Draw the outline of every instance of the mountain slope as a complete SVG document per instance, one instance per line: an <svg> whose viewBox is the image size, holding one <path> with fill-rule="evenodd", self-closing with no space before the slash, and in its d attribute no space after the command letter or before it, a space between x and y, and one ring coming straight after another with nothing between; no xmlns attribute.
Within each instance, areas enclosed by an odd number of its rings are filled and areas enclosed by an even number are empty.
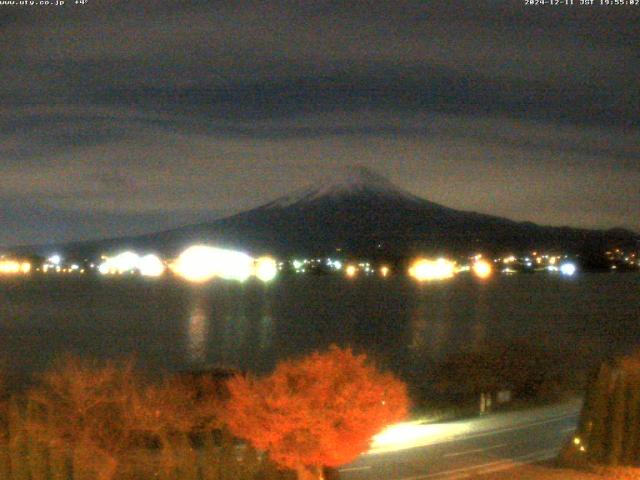
<svg viewBox="0 0 640 480"><path fill-rule="evenodd" d="M257 208L211 222L138 237L78 245L84 251L127 247L155 250L172 254L195 242L210 242L231 247L247 249L257 253L268 252L281 255L329 255L340 249L343 253L367 256L405 256L420 252L453 252L468 253L480 250L493 252L520 251L534 249L554 249L573 252L600 252L612 246L638 246L639 235L620 229L605 231L540 226L527 222L516 222L499 217L451 209L428 201L398 188L384 178L368 170L359 167L349 169L315 186L284 196Z"/></svg>

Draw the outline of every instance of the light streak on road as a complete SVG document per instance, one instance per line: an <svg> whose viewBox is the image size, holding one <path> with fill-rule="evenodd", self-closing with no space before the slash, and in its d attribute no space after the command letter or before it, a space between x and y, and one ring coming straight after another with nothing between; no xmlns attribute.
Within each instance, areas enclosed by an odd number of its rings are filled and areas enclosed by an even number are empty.
<svg viewBox="0 0 640 480"><path fill-rule="evenodd" d="M469 432L469 426L464 423L436 424L424 424L420 422L406 422L390 426L374 437L368 454L377 454L394 452L412 448L422 447L443 442L465 434Z"/></svg>

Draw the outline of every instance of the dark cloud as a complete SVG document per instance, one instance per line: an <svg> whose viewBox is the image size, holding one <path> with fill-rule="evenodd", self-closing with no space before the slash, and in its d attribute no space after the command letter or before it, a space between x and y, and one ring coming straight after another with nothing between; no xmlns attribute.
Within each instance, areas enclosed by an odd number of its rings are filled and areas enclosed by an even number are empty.
<svg viewBox="0 0 640 480"><path fill-rule="evenodd" d="M0 50L0 160L5 181L0 187L0 206L11 232L0 234L0 244L12 243L35 232L53 239L104 235L104 226L115 232L150 230L176 224L171 218L196 218L246 208L303 184L344 163L364 163L414 192L451 206L547 223L610 227L620 225L640 230L632 205L640 205L640 124L640 62L637 52L640 9L631 7L528 7L516 0L505 2L385 2L210 2L93 2L83 7L49 8L1 7L0 36L9 40ZM32 219L39 208L47 212L44 224L19 221L25 215ZM76 226L62 232L53 226L59 217ZM32 214L15 207L28 198Z"/></svg>

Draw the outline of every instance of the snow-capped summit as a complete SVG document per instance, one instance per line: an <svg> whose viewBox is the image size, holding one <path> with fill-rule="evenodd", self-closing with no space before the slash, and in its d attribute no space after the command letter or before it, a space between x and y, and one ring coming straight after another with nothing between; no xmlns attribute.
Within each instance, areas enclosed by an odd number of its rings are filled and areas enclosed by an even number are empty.
<svg viewBox="0 0 640 480"><path fill-rule="evenodd" d="M558 251L588 252L601 251L612 246L637 246L640 237L630 231L595 231L541 226L478 213L455 210L416 196L394 185L382 176L364 167L357 166L339 169L306 189L280 198L264 205L207 223L187 226L155 234L127 239L117 239L92 244L95 251L104 251L124 244L133 249L164 251L173 256L189 245L207 243L260 253L268 252L285 258L298 255L327 256L338 254L366 258L409 258L417 253L450 251L465 254L481 251L496 252L547 249Z"/></svg>
<svg viewBox="0 0 640 480"><path fill-rule="evenodd" d="M310 203L325 199L334 199L347 196L360 195L376 196L408 200L413 202L422 200L396 186L386 178L370 169L361 165L354 165L340 168L327 175L314 185L305 188L279 198L267 204L264 208L283 208L302 203Z"/></svg>

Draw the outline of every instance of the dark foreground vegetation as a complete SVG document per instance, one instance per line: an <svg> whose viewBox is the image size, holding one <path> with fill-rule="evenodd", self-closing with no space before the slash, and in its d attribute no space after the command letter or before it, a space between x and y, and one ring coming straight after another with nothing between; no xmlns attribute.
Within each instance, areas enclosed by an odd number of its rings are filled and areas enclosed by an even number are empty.
<svg viewBox="0 0 640 480"><path fill-rule="evenodd" d="M333 347L327 352L314 354L306 358L281 363L270 376L258 379L239 374L173 375L152 383L137 372L132 362L100 362L67 357L59 361L28 390L10 395L5 390L0 405L0 480L147 480L151 479L202 480L320 479L325 466L346 463L366 449L371 436L388 424L402 419L407 413L408 405L405 386L390 375L379 372L361 355Z"/></svg>
<svg viewBox="0 0 640 480"><path fill-rule="evenodd" d="M409 404L406 386L390 374L377 371L364 356L334 347L327 351L280 363L271 374L262 378L221 370L169 375L153 380L137 371L132 361L97 361L65 356L23 390L11 392L0 383L0 480L224 480L274 480L335 478L335 468L348 462L367 449L371 437L388 424L402 420L408 413ZM594 478L623 479L640 478L640 354L604 363L589 377L579 429L560 454L559 463L567 471L538 466L523 470L517 478L560 478ZM480 350L446 358L437 375L429 377L434 389L461 403L485 393L493 395L508 388L516 398L525 401L553 400L567 390L560 357L522 345L516 348Z"/></svg>
<svg viewBox="0 0 640 480"><path fill-rule="evenodd" d="M171 376L157 383L149 383L134 371L132 362L97 362L68 357L60 361L28 391L3 398L1 415L0 460L0 478L4 480L45 480L174 479L287 479L266 457L260 457L250 445L240 448L232 436L225 431L219 419L221 404L219 383L215 378L202 376L196 380Z"/></svg>
<svg viewBox="0 0 640 480"><path fill-rule="evenodd" d="M593 465L603 465L613 467L640 467L640 352L633 355L622 357L610 362L604 362L593 374L588 385L579 425L574 438L563 450L560 460L567 464L581 467ZM640 478L640 472L635 470L635 478Z"/></svg>
<svg viewBox="0 0 640 480"><path fill-rule="evenodd" d="M415 411L428 419L441 420L477 415L481 409L481 399L485 399L484 412L527 407L543 404L549 404L583 395L587 382L588 374L599 362L587 345L544 345L523 340L506 343L488 344L450 354L438 362L423 361L424 368L404 373L403 377L409 385Z"/></svg>

